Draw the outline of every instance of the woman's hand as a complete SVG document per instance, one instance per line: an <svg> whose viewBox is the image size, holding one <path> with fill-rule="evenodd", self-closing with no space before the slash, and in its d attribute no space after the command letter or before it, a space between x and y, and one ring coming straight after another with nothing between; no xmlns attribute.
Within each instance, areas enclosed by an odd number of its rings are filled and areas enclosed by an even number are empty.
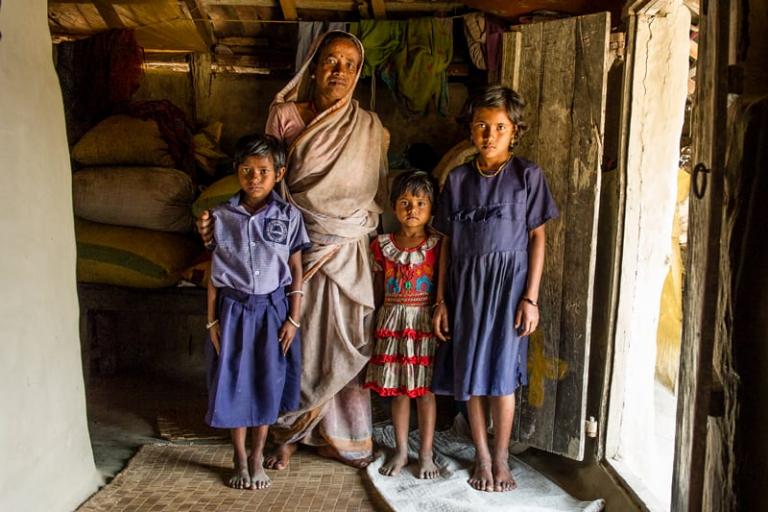
<svg viewBox="0 0 768 512"><path fill-rule="evenodd" d="M213 225L214 219L210 214L209 210L205 210L195 221L198 233L200 234L206 248L210 248L214 243Z"/></svg>
<svg viewBox="0 0 768 512"><path fill-rule="evenodd" d="M286 355L293 341L296 334L297 330L296 326L292 324L289 320L286 320L280 329L278 338L281 345L282 351L284 356Z"/></svg>
<svg viewBox="0 0 768 512"><path fill-rule="evenodd" d="M521 299L517 307L514 326L518 331L518 336L528 336L535 331L539 323L540 315L538 306L532 304L525 300Z"/></svg>
<svg viewBox="0 0 768 512"><path fill-rule="evenodd" d="M209 334L212 345L213 345L217 355L221 354L220 353L220 325L217 323L209 328Z"/></svg>
<svg viewBox="0 0 768 512"><path fill-rule="evenodd" d="M433 330L438 339L442 341L450 341L448 311L444 302L440 302L435 305L432 321L433 326Z"/></svg>

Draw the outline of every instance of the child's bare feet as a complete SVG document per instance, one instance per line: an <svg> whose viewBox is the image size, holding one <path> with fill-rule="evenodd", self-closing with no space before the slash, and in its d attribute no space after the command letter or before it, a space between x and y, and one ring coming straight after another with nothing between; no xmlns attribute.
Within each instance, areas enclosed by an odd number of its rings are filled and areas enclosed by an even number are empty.
<svg viewBox="0 0 768 512"><path fill-rule="evenodd" d="M251 479L248 468L247 462L244 460L240 461L235 457L234 464L234 471L228 482L229 486L236 489L246 489L251 487Z"/></svg>
<svg viewBox="0 0 768 512"><path fill-rule="evenodd" d="M433 453L431 451L427 453L421 453L419 456L419 467L418 478L423 479L434 479L440 476L440 468L436 464L433 457Z"/></svg>
<svg viewBox="0 0 768 512"><path fill-rule="evenodd" d="M296 451L298 447L295 443L285 443L278 445L274 452L266 457L263 466L269 469L282 470L287 468L291 457Z"/></svg>
<svg viewBox="0 0 768 512"><path fill-rule="evenodd" d="M468 480L469 485L477 490L482 491L491 492L494 490L493 485L493 475L490 460L486 459L476 459L473 467L472 474Z"/></svg>
<svg viewBox="0 0 768 512"><path fill-rule="evenodd" d="M513 490L517 488L516 482L512 476L509 468L507 459L504 457L494 460L492 465L493 481L493 490L497 492L505 492Z"/></svg>
<svg viewBox="0 0 768 512"><path fill-rule="evenodd" d="M403 467L407 465L408 462L407 451L403 451L395 450L379 469L379 473L385 476L393 476L398 475Z"/></svg>
<svg viewBox="0 0 768 512"><path fill-rule="evenodd" d="M250 477L250 488L252 489L259 490L268 488L271 484L271 480L265 473L263 465L263 457L249 457L248 461Z"/></svg>

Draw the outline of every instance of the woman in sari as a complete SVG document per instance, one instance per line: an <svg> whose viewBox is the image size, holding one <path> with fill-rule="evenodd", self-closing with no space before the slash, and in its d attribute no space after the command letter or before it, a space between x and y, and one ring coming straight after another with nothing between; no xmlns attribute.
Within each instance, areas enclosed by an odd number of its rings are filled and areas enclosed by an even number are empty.
<svg viewBox="0 0 768 512"><path fill-rule="evenodd" d="M305 306L301 321L302 339L301 407L299 411L281 416L269 432L278 449L265 459L265 466L274 469L285 469L299 442L316 447L321 455L338 459L356 467L363 467L370 462L372 453L370 393L362 387L363 371L370 356L374 298L368 251L370 235L376 230L386 197L386 185L388 133L375 114L362 109L352 96L361 72L364 52L361 42L349 33L332 31L320 36L312 46L305 62L296 75L275 97L270 107L266 132L285 142L288 147L287 175L284 181L286 198L302 212L312 247L303 253ZM204 221L200 232L208 231Z"/></svg>

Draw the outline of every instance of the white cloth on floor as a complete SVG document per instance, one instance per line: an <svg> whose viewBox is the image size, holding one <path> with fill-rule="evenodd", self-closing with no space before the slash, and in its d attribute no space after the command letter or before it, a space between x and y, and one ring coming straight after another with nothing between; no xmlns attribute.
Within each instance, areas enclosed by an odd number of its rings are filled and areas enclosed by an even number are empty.
<svg viewBox="0 0 768 512"><path fill-rule="evenodd" d="M598 512L604 509L604 500L578 501L542 474L513 456L509 460L512 474L517 483L517 489L507 492L486 492L474 490L467 482L475 452L469 437L466 422L459 416L452 429L445 432L436 432L434 442L435 461L443 468L442 477L432 480L418 479L415 475L420 433L416 430L409 435L409 458L413 461L396 476L383 476L378 472L384 461L383 455L367 467L367 475L380 495L395 512L485 512L494 511L535 512ZM393 426L374 427L374 439L379 447L393 448L395 443Z"/></svg>

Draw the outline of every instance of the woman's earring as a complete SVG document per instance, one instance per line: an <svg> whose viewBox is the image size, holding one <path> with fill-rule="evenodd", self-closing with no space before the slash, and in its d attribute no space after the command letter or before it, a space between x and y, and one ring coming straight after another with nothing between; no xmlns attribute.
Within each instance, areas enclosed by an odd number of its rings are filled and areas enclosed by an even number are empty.
<svg viewBox="0 0 768 512"><path fill-rule="evenodd" d="M315 79L315 74L311 74L310 77L311 79Z"/></svg>

